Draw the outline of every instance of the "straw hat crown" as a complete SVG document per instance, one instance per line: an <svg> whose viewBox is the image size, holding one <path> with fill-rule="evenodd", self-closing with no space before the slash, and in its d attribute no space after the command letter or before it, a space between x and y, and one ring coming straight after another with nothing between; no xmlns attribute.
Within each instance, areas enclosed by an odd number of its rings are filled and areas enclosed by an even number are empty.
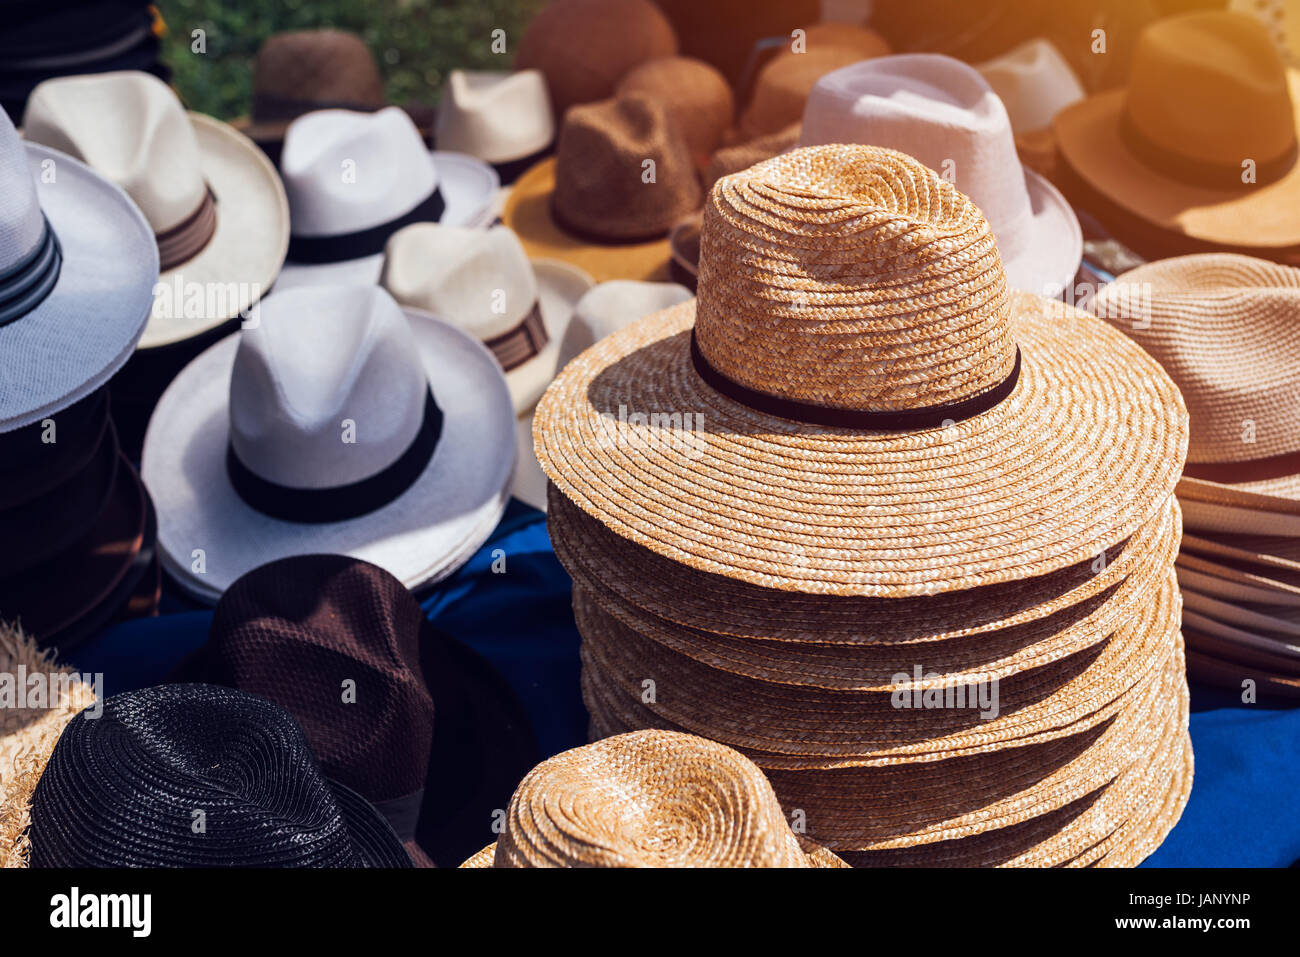
<svg viewBox="0 0 1300 957"><path fill-rule="evenodd" d="M494 862L495 867L585 866L590 867L796 867L808 865L768 781L753 762L729 747L691 735L649 729L620 735L559 754L534 768L520 784L510 802Z"/></svg>
<svg viewBox="0 0 1300 957"><path fill-rule="evenodd" d="M695 333L701 354L715 370L740 385L772 397L832 408L866 411L900 411L958 402L994 388L1011 374L1017 352L1011 333L1008 288L989 223L969 199L927 167L900 152L867 146L836 145L798 149L717 181L705 206Z"/></svg>
<svg viewBox="0 0 1300 957"><path fill-rule="evenodd" d="M1171 176L1201 180L1211 176L1218 187L1239 185L1243 160L1253 159L1259 166L1258 182L1268 181L1270 165L1283 171L1292 165L1296 148L1295 115L1289 92L1287 71L1265 28L1257 20L1241 14L1210 12L1160 20L1142 32L1135 52L1121 129L1128 146L1150 166Z"/></svg>

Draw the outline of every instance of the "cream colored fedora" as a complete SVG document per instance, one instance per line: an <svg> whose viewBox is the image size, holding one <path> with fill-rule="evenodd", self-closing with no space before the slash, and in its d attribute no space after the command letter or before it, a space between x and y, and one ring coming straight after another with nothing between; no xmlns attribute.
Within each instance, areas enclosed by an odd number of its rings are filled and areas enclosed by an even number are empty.
<svg viewBox="0 0 1300 957"><path fill-rule="evenodd" d="M75 156L122 187L142 211L156 237L161 267L152 315L139 344L144 349L169 345L201 334L246 313L274 283L284 262L289 236L289 211L283 187L271 163L254 143L227 123L185 110L175 93L159 79L144 72L116 72L43 81L33 92L23 121L25 138Z"/></svg>
<svg viewBox="0 0 1300 957"><path fill-rule="evenodd" d="M1052 184L1019 162L1009 116L997 94L973 67L949 57L931 54L910 54L876 58L848 66L823 76L812 90L804 111L801 144L857 143L883 147L909 154L959 188L981 209L994 233L1007 279L1013 287L1053 298L1072 285L1082 257L1082 232L1073 210Z"/></svg>
<svg viewBox="0 0 1300 957"><path fill-rule="evenodd" d="M511 183L549 148L555 137L555 121L543 74L537 70L502 72L453 70L448 76L438 113L436 130L437 144L441 150L459 152L482 160L494 166L503 183Z"/></svg>
<svg viewBox="0 0 1300 957"><path fill-rule="evenodd" d="M997 57L975 67L1004 103L1014 132L1020 134L1049 129L1054 116L1067 106L1084 98L1085 92L1079 78L1052 42L1044 38L1034 38Z"/></svg>

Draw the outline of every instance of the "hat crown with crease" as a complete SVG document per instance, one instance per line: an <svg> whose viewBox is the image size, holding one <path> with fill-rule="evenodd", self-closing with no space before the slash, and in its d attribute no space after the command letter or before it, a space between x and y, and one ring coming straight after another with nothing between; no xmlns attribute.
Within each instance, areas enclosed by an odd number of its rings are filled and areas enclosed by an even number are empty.
<svg viewBox="0 0 1300 957"><path fill-rule="evenodd" d="M516 328L537 302L538 286L533 268L517 236L503 225L486 230L453 227L436 224L416 224L399 231L388 241L381 283L400 304L435 314L483 341Z"/></svg>
<svg viewBox="0 0 1300 957"><path fill-rule="evenodd" d="M0 203L0 275L5 275L20 263L27 261L45 237L45 223L27 152L7 116L0 110L0 196L4 196L4 202Z"/></svg>
<svg viewBox="0 0 1300 957"><path fill-rule="evenodd" d="M1164 19L1151 24L1139 37L1121 119L1121 130L1127 146L1149 166L1179 179L1187 177L1189 168L1210 168L1222 171L1215 181L1227 186L1239 185L1244 160L1253 160L1259 168L1259 183L1270 177L1269 167L1291 167L1296 149L1295 110L1289 92L1287 70L1265 28L1250 16L1223 12L1205 12Z"/></svg>
<svg viewBox="0 0 1300 957"><path fill-rule="evenodd" d="M701 267L695 330L701 355L724 377L767 396L832 408L867 411L899 411L957 402L991 390L1010 376L1017 350L1011 336L1009 294L992 231L978 207L953 186L909 156L877 147L801 148L717 181L706 204L701 239Z"/></svg>
<svg viewBox="0 0 1300 957"><path fill-rule="evenodd" d="M377 287L320 286L284 290L264 300L259 324L242 332L230 382L230 446L241 462L259 478L288 488L311 489L345 486L378 475L402 457L421 432L430 389L407 318L388 293Z"/></svg>
<svg viewBox="0 0 1300 957"><path fill-rule="evenodd" d="M1294 333L1300 322L1300 270L1247 256L1228 254L1203 254L1166 259L1130 270L1100 290L1093 304L1096 313L1133 338L1163 366L1183 394L1190 413L1189 463L1246 462L1300 451L1300 346Z"/></svg>
<svg viewBox="0 0 1300 957"><path fill-rule="evenodd" d="M725 76L713 66L701 60L682 56L671 56L648 60L632 70L621 79L618 88L618 94L641 93L659 100L670 110L697 162L702 164L721 143L733 121L735 106L733 94Z"/></svg>
<svg viewBox="0 0 1300 957"><path fill-rule="evenodd" d="M904 54L856 63L822 77L810 93L804 113L801 141L803 145L855 142L895 149L946 175L982 210L1008 257L1019 250L1005 248L1025 233L1017 227L1031 216L1031 202L1020 167L1008 112L995 92L973 67L949 57L931 54Z"/></svg>
<svg viewBox="0 0 1300 957"><path fill-rule="evenodd" d="M410 116L394 106L372 113L325 109L294 119L286 131L281 161L281 172L289 202L294 236L333 236L368 229L394 220L414 210L431 195L439 183L434 162Z"/></svg>
<svg viewBox="0 0 1300 957"><path fill-rule="evenodd" d="M1007 110L1014 131L1020 133L1046 129L1060 110L1084 97L1085 93L1078 77L1053 43L1045 38L1035 38L996 58L979 65L977 69L1002 100Z"/></svg>
<svg viewBox="0 0 1300 957"><path fill-rule="evenodd" d="M416 600L392 575L372 564L336 555L298 556L266 564L242 576L224 593L214 612L208 643L200 650L193 675L198 680L237 688L280 704L297 717L324 773L377 802L411 795L424 787L433 736L435 705L421 671L420 646L423 617ZM355 693L349 701L344 697L348 681Z"/></svg>
<svg viewBox="0 0 1300 957"><path fill-rule="evenodd" d="M377 109L385 104L383 81L374 59L362 38L346 31L324 29L284 32L268 38L259 50L254 64L252 116L257 121L287 120L315 108L342 107L357 109Z"/></svg>
<svg viewBox="0 0 1300 957"><path fill-rule="evenodd" d="M700 187L688 146L664 105L642 94L631 94L571 108L565 115L557 146L553 212L562 226L609 240L639 240L664 235L677 220L699 206ZM646 181L652 168L653 180Z"/></svg>
<svg viewBox="0 0 1300 957"><path fill-rule="evenodd" d="M550 144L555 134L554 118L543 75L538 70L521 70L513 73L453 70L448 77L437 119L437 142L440 149L462 152L492 163L510 162L540 151Z"/></svg>
<svg viewBox="0 0 1300 957"><path fill-rule="evenodd" d="M189 218L201 204L206 190L197 139L187 113L174 92L158 78L140 71L57 78L42 83L34 90L24 117L25 137L78 158L124 189L144 214L155 233L164 233Z"/></svg>
<svg viewBox="0 0 1300 957"><path fill-rule="evenodd" d="M615 736L559 754L537 766L523 779L510 801L494 861L495 867L649 867L654 866L769 867L808 866L768 780L751 760L729 747L693 735L648 729Z"/></svg>

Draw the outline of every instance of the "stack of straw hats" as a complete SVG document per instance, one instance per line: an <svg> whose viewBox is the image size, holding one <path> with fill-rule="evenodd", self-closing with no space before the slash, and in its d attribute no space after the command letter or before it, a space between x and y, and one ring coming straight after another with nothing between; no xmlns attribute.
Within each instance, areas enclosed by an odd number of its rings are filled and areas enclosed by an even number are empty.
<svg viewBox="0 0 1300 957"><path fill-rule="evenodd" d="M754 763L733 749L692 735L648 729L619 735L559 754L534 768L521 782L508 805L501 838L461 865L473 868L602 867L846 867L839 857L796 833L786 820L770 783Z"/></svg>
<svg viewBox="0 0 1300 957"><path fill-rule="evenodd" d="M907 155L870 146L830 145L798 149L717 182L704 209L699 298L647 318L595 345L567 366L539 404L534 431L539 459L551 481L550 530L557 554L573 577L593 738L650 727L695 733L737 748L766 772L788 816L806 821L808 835L855 864L1132 864L1149 854L1177 820L1190 788L1191 763L1178 592L1173 566L1181 524L1173 493L1187 449L1187 412L1170 378L1135 344L1085 312L1008 288L990 227L979 209L953 186Z"/></svg>
<svg viewBox="0 0 1300 957"><path fill-rule="evenodd" d="M1185 604L1183 624L1188 643L1189 672L1195 678L1241 691L1248 679L1260 695L1300 698L1300 407L1295 403L1300 357L1294 331L1300 319L1300 271L1242 254L1199 254L1150 263L1124 273L1098 294L1093 307L1098 314L1134 339L1165 367L1185 397L1192 418L1187 471L1177 487L1186 527L1177 564Z"/></svg>

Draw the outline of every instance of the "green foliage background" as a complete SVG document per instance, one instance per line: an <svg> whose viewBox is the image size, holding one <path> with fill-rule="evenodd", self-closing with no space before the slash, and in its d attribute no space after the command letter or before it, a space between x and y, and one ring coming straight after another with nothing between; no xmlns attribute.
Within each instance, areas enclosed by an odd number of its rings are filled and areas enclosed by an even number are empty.
<svg viewBox="0 0 1300 957"><path fill-rule="evenodd" d="M174 82L189 108L225 119L245 114L251 101L252 65L261 41L277 31L331 26L356 32L366 40L385 74L390 102L435 104L445 76L453 68L505 69L527 22L546 0L158 0L157 5L168 29L163 41L164 58L174 71ZM507 32L507 57L491 53L491 32L499 27ZM191 32L200 28L206 31L207 54L191 53Z"/></svg>

